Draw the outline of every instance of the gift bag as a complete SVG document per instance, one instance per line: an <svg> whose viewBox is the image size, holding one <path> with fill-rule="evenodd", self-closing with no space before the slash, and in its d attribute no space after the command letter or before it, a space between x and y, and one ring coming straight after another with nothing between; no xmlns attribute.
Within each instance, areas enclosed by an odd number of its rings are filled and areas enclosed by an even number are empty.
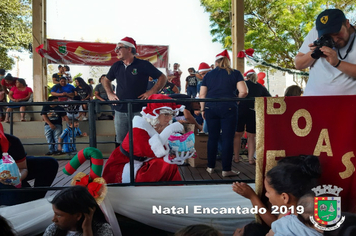
<svg viewBox="0 0 356 236"><path fill-rule="evenodd" d="M21 179L20 181L21 175L19 169L16 163L12 157L7 153L3 153L2 157L0 160L0 183L6 185L12 185L16 187L17 188L21 188Z"/></svg>
<svg viewBox="0 0 356 236"><path fill-rule="evenodd" d="M181 152L193 152L196 150L194 149L195 139L194 132L192 131L189 132L184 134L177 133L172 135L168 138L168 143L171 150L171 151L176 152L176 151Z"/></svg>

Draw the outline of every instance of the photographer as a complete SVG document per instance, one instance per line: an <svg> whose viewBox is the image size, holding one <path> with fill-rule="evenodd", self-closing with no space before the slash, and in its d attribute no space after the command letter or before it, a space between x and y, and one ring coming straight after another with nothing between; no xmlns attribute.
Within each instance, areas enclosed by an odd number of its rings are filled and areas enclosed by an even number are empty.
<svg viewBox="0 0 356 236"><path fill-rule="evenodd" d="M296 69L304 69L310 66L309 79L305 89L304 95L308 96L319 95L352 95L356 94L356 61L355 30L341 10L337 9L327 9L318 15L316 21L316 25L308 34L304 42L295 58ZM318 53L318 49L320 50L319 55L314 56Z"/></svg>

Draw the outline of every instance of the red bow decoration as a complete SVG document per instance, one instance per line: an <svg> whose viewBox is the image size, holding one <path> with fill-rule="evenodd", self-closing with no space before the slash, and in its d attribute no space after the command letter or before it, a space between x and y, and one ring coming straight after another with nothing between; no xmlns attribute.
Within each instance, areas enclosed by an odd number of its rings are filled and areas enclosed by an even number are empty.
<svg viewBox="0 0 356 236"><path fill-rule="evenodd" d="M244 51L240 51L237 56L237 58L242 58L246 57L246 56Z"/></svg>
<svg viewBox="0 0 356 236"><path fill-rule="evenodd" d="M245 52L247 55L253 57L254 49L252 48L248 48L250 49L246 49Z"/></svg>
<svg viewBox="0 0 356 236"><path fill-rule="evenodd" d="M239 52L237 56L237 58L243 58L247 56L245 55L251 56L249 57L253 57L254 49L250 48Z"/></svg>
<svg viewBox="0 0 356 236"><path fill-rule="evenodd" d="M43 44L39 45L39 46L35 48L35 50L41 57L45 57L43 56L48 53L47 50L43 49L44 45L45 44Z"/></svg>
<svg viewBox="0 0 356 236"><path fill-rule="evenodd" d="M94 182L90 182L89 184L89 175L87 175L80 179L80 181L77 180L76 185L80 185L86 187L91 195L95 198L99 197L99 194L98 194L101 188L102 184L101 184Z"/></svg>

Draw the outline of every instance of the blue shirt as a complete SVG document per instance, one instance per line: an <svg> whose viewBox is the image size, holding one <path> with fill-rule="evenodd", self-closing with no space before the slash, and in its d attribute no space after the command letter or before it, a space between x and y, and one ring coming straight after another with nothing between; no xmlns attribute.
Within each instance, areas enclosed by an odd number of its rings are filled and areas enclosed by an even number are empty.
<svg viewBox="0 0 356 236"><path fill-rule="evenodd" d="M232 70L230 74L224 69L219 69L221 68L217 67L215 69L207 73L204 77L202 82L202 86L206 86L207 87L207 91L206 98L234 98L236 97L235 90L236 92L237 83L244 80L242 76L240 71L236 70Z"/></svg>
<svg viewBox="0 0 356 236"><path fill-rule="evenodd" d="M78 126L78 128L74 128L74 132L73 131L71 127L67 127L62 133L60 137L63 141L62 149L64 153L75 152L76 150L75 137L78 135L82 135L82 133ZM73 132L74 133L74 137L73 134ZM69 144L64 144L67 143Z"/></svg>
<svg viewBox="0 0 356 236"><path fill-rule="evenodd" d="M66 84L65 86L60 86L62 85L58 84L54 86L51 90L51 92L62 93L64 92L69 93L74 93L75 88L74 86L70 84Z"/></svg>
<svg viewBox="0 0 356 236"><path fill-rule="evenodd" d="M112 65L106 77L111 81L116 80L117 84L116 91L116 95L120 100L131 99L137 99L141 94L145 93L147 88L149 76L153 78L158 78L161 76L162 72L156 68L148 61L139 59L135 57L132 63L126 67L122 61L117 62ZM119 104L115 106L114 105L114 109L121 112L127 112L127 104ZM133 112L141 111L144 104L133 104Z"/></svg>

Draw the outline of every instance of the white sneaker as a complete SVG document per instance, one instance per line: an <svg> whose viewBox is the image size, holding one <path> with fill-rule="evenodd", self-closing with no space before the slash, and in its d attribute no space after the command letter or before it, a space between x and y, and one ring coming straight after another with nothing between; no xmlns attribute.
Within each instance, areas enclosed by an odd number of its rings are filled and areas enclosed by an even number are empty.
<svg viewBox="0 0 356 236"><path fill-rule="evenodd" d="M215 168L211 168L207 167L206 171L210 174L213 174L215 172L214 169Z"/></svg>
<svg viewBox="0 0 356 236"><path fill-rule="evenodd" d="M232 170L230 171L222 171L222 176L225 177L236 176L240 174L240 173L241 172Z"/></svg>
<svg viewBox="0 0 356 236"><path fill-rule="evenodd" d="M84 121L88 120L88 118L84 116L82 119Z"/></svg>

